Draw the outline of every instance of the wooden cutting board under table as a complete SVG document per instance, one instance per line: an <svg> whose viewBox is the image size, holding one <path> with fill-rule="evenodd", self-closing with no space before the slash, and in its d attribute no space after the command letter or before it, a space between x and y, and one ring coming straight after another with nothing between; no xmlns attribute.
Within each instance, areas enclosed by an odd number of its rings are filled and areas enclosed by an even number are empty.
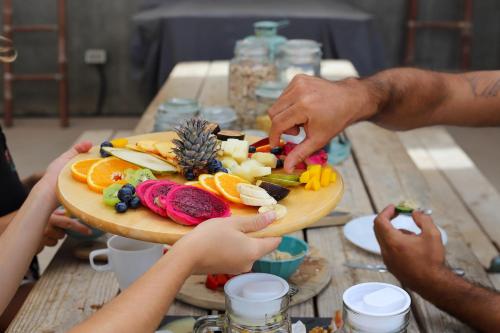
<svg viewBox="0 0 500 333"><path fill-rule="evenodd" d="M497 255L500 244L500 230L496 213L500 203L499 194L443 128L437 127L402 133L389 132L366 122L349 127L347 134L353 145L353 156L337 167L345 182L345 193L338 209L350 212L354 215L378 212L388 204L411 198L432 209L435 221L448 233L447 257L448 265L465 268L466 278L500 290L500 276L486 272L490 259ZM96 311L117 294L119 286L111 273L99 273L92 270L86 261L79 261L71 255L73 242L66 241L35 287L7 332L64 332ZM366 263L381 263L380 257L357 248L343 237L341 225L298 231L294 235L305 239L329 260L332 277L330 284L316 297L289 309L293 317L329 317L342 306L342 294L346 288L361 282L378 281L399 284L391 274L347 268L342 264L347 261ZM138 135L152 131L156 109L161 102L173 97L196 98L203 105L227 105L227 87L228 61L181 63L177 65L164 85L143 115L134 132ZM408 332L466 332L472 330L411 292L413 303L411 321ZM322 62L322 76L334 80L358 74L350 62L342 60L328 60ZM205 315L208 311L176 301L168 313L172 315ZM113 130L105 133L99 131L97 142L113 135ZM118 137L124 133L115 133Z"/></svg>

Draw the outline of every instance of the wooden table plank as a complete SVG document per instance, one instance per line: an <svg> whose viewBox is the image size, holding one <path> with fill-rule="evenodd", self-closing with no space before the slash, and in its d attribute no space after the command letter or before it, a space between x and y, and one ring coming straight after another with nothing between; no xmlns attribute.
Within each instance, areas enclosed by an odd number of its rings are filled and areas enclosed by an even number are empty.
<svg viewBox="0 0 500 333"><path fill-rule="evenodd" d="M486 232L482 230L468 208L462 201L458 193L460 190L451 187L442 170L432 157L430 150L435 149L433 145L429 147L423 144L424 138L432 138L436 137L436 131L441 133L442 129L433 128L431 129L419 130L404 132L398 134L408 153L426 180L431 192L431 199L434 210L439 209L442 214L451 215L448 219L457 226L466 242L483 266L483 267L488 268L492 258L498 254L497 250ZM449 149L453 151L460 148L449 145ZM447 200L441 200L438 198L447 198Z"/></svg>
<svg viewBox="0 0 500 333"><path fill-rule="evenodd" d="M229 106L228 95L228 85L229 63L228 61L212 61L209 66L208 73L198 99L200 104L203 106Z"/></svg>
<svg viewBox="0 0 500 333"><path fill-rule="evenodd" d="M348 134L353 144L361 171L371 197L377 210L382 210L388 203L396 203L403 199L412 198L426 207L434 208L433 202L437 200L447 201L451 198L430 198L430 190L423 176L407 154L396 134L367 123L361 123L348 129ZM492 285L478 260L466 245L460 233L448 215L438 209L434 214L435 221L444 227L448 233L449 239L447 247L447 260L450 265L464 268L468 278L487 286ZM421 327L427 332L466 332L471 330L455 319L441 311L412 292L416 314ZM435 206L443 208L444 204L440 204Z"/></svg>
<svg viewBox="0 0 500 333"><path fill-rule="evenodd" d="M488 236L496 245L497 249L500 249L500 233L498 209L500 206L500 194L480 171L474 163L460 147L456 143L448 132L442 128L425 128L418 131L418 135L420 142L426 149L437 167L445 176L450 183L454 187L457 194L463 201L482 227Z"/></svg>
<svg viewBox="0 0 500 333"><path fill-rule="evenodd" d="M151 132L153 130L156 111L159 105L165 101L173 97L197 99L199 93L206 77L210 62L187 62L185 63L181 63L175 66L166 82L160 90L143 115L140 121L134 130L134 133L139 134Z"/></svg>

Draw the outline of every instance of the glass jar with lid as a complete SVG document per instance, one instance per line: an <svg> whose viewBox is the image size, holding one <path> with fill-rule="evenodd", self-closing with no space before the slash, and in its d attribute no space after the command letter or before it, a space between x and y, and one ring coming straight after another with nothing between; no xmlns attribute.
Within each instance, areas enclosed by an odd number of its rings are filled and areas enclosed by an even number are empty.
<svg viewBox="0 0 500 333"><path fill-rule="evenodd" d="M200 108L198 103L196 100L184 98L173 98L161 104L160 105L155 116L155 120L154 131L166 131L173 130L175 126L179 124L180 121L194 117L198 115Z"/></svg>
<svg viewBox="0 0 500 333"><path fill-rule="evenodd" d="M193 328L193 333L208 333L218 331L224 333L291 333L291 320L288 311L291 297L294 291L284 279L274 275L263 273L248 273L233 278L224 286L225 298L225 314L207 316L198 318Z"/></svg>
<svg viewBox="0 0 500 333"><path fill-rule="evenodd" d="M274 61L276 52L277 53L279 46L286 42L286 38L277 34L277 30L281 27L288 25L289 22L287 20L278 22L274 21L259 21L254 23L254 31L255 35L246 37L245 40L250 41L260 40L267 43L270 61Z"/></svg>
<svg viewBox="0 0 500 333"><path fill-rule="evenodd" d="M322 51L320 44L313 40L297 39L289 40L279 47L276 63L278 67L280 80L289 83L296 74L304 74L316 76L320 76Z"/></svg>
<svg viewBox="0 0 500 333"><path fill-rule="evenodd" d="M269 81L265 82L257 87L255 92L257 101L256 108L256 115L255 128L263 131L269 133L271 126L271 120L267 113L268 109L273 105L280 96L285 88L286 84L280 81Z"/></svg>
<svg viewBox="0 0 500 333"><path fill-rule="evenodd" d="M217 123L221 129L232 129L236 128L237 124L237 116L235 112L232 108L224 106L208 106L202 108L200 112L200 117L210 122Z"/></svg>
<svg viewBox="0 0 500 333"><path fill-rule="evenodd" d="M251 128L255 122L255 114L251 112L246 112L249 110L255 110L256 101L255 90L257 86L266 81L275 80L277 75L277 71L273 62L269 60L267 43L257 40L247 41L249 40L237 41L235 49L235 57L231 60L229 70L229 90L228 94L230 105L237 112L239 126L243 129Z"/></svg>

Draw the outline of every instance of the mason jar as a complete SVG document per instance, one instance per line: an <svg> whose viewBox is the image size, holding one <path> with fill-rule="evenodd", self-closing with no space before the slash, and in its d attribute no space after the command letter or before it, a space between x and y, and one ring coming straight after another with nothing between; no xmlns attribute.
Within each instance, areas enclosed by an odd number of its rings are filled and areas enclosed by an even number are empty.
<svg viewBox="0 0 500 333"><path fill-rule="evenodd" d="M238 116L238 121L240 129L247 129L252 127L255 122L255 114L246 111L255 109L256 101L255 90L257 86L266 81L271 81L276 79L277 71L273 62L269 60L268 44L258 40L244 40L237 42L235 49L235 57L231 60L229 70L229 90L228 94L230 105L236 112Z"/></svg>
<svg viewBox="0 0 500 333"><path fill-rule="evenodd" d="M296 74L305 74L313 76L320 76L322 52L320 44L313 40L297 39L289 40L280 46L276 62L278 68L280 80L287 83L291 81Z"/></svg>
<svg viewBox="0 0 500 333"><path fill-rule="evenodd" d="M227 282L224 288L225 296L225 314L200 317L196 322L193 329L193 333L205 333L219 331L226 333L291 333L291 320L288 312L291 296L293 291L285 280L277 276L264 273L248 273L233 278Z"/></svg>
<svg viewBox="0 0 500 333"><path fill-rule="evenodd" d="M276 101L280 96L286 87L285 83L278 81L269 81L265 82L257 87L255 92L257 101L256 108L256 114L255 129L261 130L267 133L269 133L271 126L271 120L267 112L273 106Z"/></svg>
<svg viewBox="0 0 500 333"><path fill-rule="evenodd" d="M198 103L196 100L184 98L173 98L161 104L158 108L155 117L154 132L163 131L167 131L172 130L183 120L191 118L197 116L199 112L200 108Z"/></svg>
<svg viewBox="0 0 500 333"><path fill-rule="evenodd" d="M207 107L203 107L200 112L200 117L210 122L217 123L221 129L232 129L236 128L237 124L237 116L235 112L232 108L224 106L211 106Z"/></svg>
<svg viewBox="0 0 500 333"><path fill-rule="evenodd" d="M368 282L355 285L347 289L343 295L343 326L338 333L405 333L409 324L411 299L408 293L403 289L391 284L375 282Z"/></svg>

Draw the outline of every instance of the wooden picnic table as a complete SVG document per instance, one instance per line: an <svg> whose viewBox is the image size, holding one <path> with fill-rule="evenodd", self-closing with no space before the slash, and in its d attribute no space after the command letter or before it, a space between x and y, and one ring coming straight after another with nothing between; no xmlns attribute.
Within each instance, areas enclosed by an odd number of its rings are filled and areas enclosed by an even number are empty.
<svg viewBox="0 0 500 333"><path fill-rule="evenodd" d="M500 274L488 274L486 270L491 259L498 254L500 239L497 210L500 205L500 195L480 172L469 158L442 127L429 128L402 133L394 133L365 122L349 127L346 132L353 145L353 155L337 167L345 182L345 194L340 206L356 215L378 212L388 204L412 198L426 207L432 208L435 221L448 232L447 259L449 265L464 268L468 279L489 287L500 289ZM111 273L98 273L92 270L86 261L78 261L70 255L72 243L67 240L35 287L7 332L64 332L93 313L117 294L119 286ZM346 268L343 264L347 260L366 263L380 263L382 258L357 248L345 239L340 225L318 229L308 229L294 234L305 239L330 261L332 276L331 284L315 298L291 308L292 316L310 317L314 316L329 317L342 306L342 293L347 288L360 282L377 281L399 284L392 274ZM161 102L173 97L196 98L203 105L227 105L228 61L182 63L178 64L142 117L134 132L138 134L152 131L156 109ZM472 330L410 291L413 302L409 332L467 332ZM340 60L329 60L322 63L322 76L334 80L358 75L351 62ZM170 315L204 315L208 312L176 301L169 310ZM85 133L86 138L92 137L95 142L124 133L115 133L111 130Z"/></svg>

